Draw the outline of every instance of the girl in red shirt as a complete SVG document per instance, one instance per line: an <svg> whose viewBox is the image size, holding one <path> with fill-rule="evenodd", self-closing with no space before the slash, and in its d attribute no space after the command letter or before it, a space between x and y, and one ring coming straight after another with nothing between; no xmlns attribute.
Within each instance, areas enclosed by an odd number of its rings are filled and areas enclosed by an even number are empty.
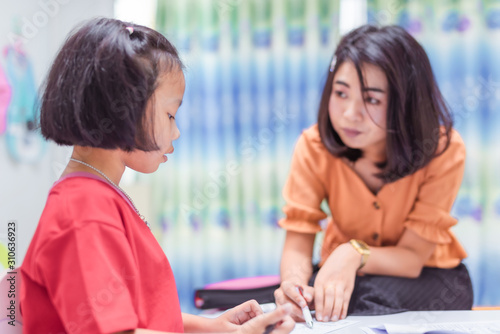
<svg viewBox="0 0 500 334"><path fill-rule="evenodd" d="M274 324L272 333L289 333L295 325L288 314L291 310L290 304L265 315L255 301L246 302L213 319L181 313L173 276L168 260L150 230L148 222L139 212L131 199L118 185L126 166L142 173L151 173L168 160L167 155L173 153L172 142L180 137L175 118L185 90L183 66L173 45L161 34L146 27L100 17L85 23L68 38L56 58L47 77L41 103L41 130L44 137L62 145L74 145L70 162L50 192L38 226L22 266L21 309L26 333L148 333L152 330L162 332L216 332L261 333Z"/></svg>

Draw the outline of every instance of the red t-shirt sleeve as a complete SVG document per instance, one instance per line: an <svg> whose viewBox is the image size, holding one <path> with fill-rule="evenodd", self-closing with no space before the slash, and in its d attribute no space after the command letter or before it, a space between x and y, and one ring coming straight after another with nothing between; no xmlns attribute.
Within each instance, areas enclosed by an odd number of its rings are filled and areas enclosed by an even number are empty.
<svg viewBox="0 0 500 334"><path fill-rule="evenodd" d="M41 248L36 260L37 266L37 275L46 287L52 301L68 333L108 333L138 328L138 318L132 298L138 293L139 285L139 273L129 244L124 232L117 227L101 222L82 222L78 227L69 229L51 240Z"/></svg>

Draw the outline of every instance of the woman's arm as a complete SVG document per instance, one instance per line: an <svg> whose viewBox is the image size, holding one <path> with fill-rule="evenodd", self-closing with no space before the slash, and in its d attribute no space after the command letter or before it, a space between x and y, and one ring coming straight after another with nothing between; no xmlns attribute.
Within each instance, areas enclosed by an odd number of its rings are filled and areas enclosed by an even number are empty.
<svg viewBox="0 0 500 334"><path fill-rule="evenodd" d="M465 145L457 132L453 129L451 140L447 149L442 154L435 156L425 169L423 182L419 185L419 191L411 211L403 224L406 228L395 246L377 247L371 247L371 254L366 264L359 272L371 274L407 277L413 278L418 277L424 265L430 258L438 244L448 243L453 241L448 230L458 222L449 214L460 187L465 167ZM438 151L445 148L446 138L442 136Z"/></svg>
<svg viewBox="0 0 500 334"><path fill-rule="evenodd" d="M378 275L397 276L411 278L418 277L425 263L433 253L436 244L422 238L412 231L407 229L396 246L370 247L370 255L366 263L362 268L358 269L361 260L361 256L350 243L341 244L332 252L319 271L314 284L314 299L317 319L326 321L342 319L346 317L355 280L356 272Z"/></svg>
<svg viewBox="0 0 500 334"><path fill-rule="evenodd" d="M406 229L396 246L374 247L370 247L370 255L364 267L359 270L359 272L369 274L406 277L410 278L414 278L418 277L425 263L430 257L435 250L436 244L424 239L411 230ZM348 244L345 246L353 247Z"/></svg>
<svg viewBox="0 0 500 334"><path fill-rule="evenodd" d="M312 258L315 234L310 234L287 231L285 240L280 269L281 277L281 281L289 281L301 284L306 284L306 285L312 274Z"/></svg>
<svg viewBox="0 0 500 334"><path fill-rule="evenodd" d="M287 231L281 262L281 287L274 292L276 302L279 306L292 301L292 317L297 320L303 320L302 312L300 307L304 307L308 303L312 301L312 297L313 291L312 287L308 287L308 282L312 274L312 256L315 237L315 234L300 233L291 231ZM304 298L300 294L295 287L300 286L304 289Z"/></svg>

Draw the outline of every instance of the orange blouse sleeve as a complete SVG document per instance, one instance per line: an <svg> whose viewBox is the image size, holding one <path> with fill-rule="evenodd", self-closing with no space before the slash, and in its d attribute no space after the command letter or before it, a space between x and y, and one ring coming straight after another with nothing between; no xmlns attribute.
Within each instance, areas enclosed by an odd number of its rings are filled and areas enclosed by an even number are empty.
<svg viewBox="0 0 500 334"><path fill-rule="evenodd" d="M318 222L328 216L320 208L321 203L326 195L326 190L322 182L317 173L317 160L326 153L320 152L316 152L313 141L303 133L298 139L292 159L290 172L283 190L283 194L286 204L283 209L286 217L279 221L279 225L287 230L305 233L316 233L322 230Z"/></svg>
<svg viewBox="0 0 500 334"><path fill-rule="evenodd" d="M420 187L419 195L407 219L403 225L425 239L438 244L446 244L452 242L452 233L449 229L456 224L457 220L450 215L450 211L457 195L463 177L465 161L465 146L459 134L453 129L452 135L449 147L440 155L432 159L427 168L425 168L424 180Z"/></svg>

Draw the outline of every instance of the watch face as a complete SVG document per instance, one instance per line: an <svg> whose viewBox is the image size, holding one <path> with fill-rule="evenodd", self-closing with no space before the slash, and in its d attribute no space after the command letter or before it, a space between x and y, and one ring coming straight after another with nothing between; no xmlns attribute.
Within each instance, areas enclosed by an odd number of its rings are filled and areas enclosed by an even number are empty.
<svg viewBox="0 0 500 334"><path fill-rule="evenodd" d="M369 250L369 248L366 243L362 242L363 241L358 241L358 244L361 249L365 250Z"/></svg>
<svg viewBox="0 0 500 334"><path fill-rule="evenodd" d="M370 252L369 248L366 243L363 242L358 240L351 240L351 244L353 245L356 250L362 254L369 254Z"/></svg>

